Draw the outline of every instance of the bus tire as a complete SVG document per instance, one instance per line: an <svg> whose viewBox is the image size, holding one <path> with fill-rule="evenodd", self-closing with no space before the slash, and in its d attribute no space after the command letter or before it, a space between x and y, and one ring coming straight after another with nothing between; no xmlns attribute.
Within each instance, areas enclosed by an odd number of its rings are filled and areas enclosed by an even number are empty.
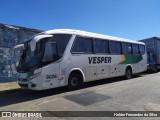
<svg viewBox="0 0 160 120"><path fill-rule="evenodd" d="M68 83L68 87L67 85L68 90L74 90L82 88L83 82L83 80L82 75L79 74L75 72L76 73L71 73L71 75L69 76Z"/></svg>
<svg viewBox="0 0 160 120"><path fill-rule="evenodd" d="M128 66L125 72L125 78L128 79L132 78L132 69L129 67Z"/></svg>

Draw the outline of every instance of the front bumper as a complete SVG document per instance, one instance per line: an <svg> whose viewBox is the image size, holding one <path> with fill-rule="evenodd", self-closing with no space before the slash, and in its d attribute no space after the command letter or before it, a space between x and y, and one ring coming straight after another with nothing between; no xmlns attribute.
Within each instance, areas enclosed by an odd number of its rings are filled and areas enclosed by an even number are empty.
<svg viewBox="0 0 160 120"><path fill-rule="evenodd" d="M24 89L29 89L34 88L38 85L34 84L22 83L18 83L21 88Z"/></svg>
<svg viewBox="0 0 160 120"><path fill-rule="evenodd" d="M18 81L19 86L23 89L31 89L36 87L37 85L25 78L18 78L17 83Z"/></svg>

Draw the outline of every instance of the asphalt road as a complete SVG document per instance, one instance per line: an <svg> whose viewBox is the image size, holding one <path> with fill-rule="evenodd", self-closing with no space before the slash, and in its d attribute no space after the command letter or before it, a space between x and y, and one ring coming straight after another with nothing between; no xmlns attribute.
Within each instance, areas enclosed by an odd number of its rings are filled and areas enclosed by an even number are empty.
<svg viewBox="0 0 160 120"><path fill-rule="evenodd" d="M83 89L78 90L74 91L66 91L65 87L48 90L40 91L35 91L23 90L11 91L5 94L0 94L0 111L160 111L160 72L152 74L145 73L134 76L131 80L126 80L122 77L115 78L102 80L91 82L85 84ZM107 119L115 120L119 119L124 120L138 120L136 119L144 120L148 119L148 120L152 119L159 120L160 117L103 117L88 117L87 119L93 119L97 120L102 119L106 120ZM59 117L54 114L49 113L54 116L47 119L73 119L71 120L80 119L86 119L85 117ZM15 118L16 120L21 119L26 119L24 118ZM37 118L42 120L45 118ZM2 119L8 119L7 117ZM30 118L31 120L34 118Z"/></svg>

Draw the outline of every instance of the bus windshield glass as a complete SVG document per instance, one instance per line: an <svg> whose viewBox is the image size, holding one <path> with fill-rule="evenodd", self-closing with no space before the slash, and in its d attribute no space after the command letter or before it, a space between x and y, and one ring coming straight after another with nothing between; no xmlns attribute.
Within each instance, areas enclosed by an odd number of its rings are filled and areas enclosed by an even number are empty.
<svg viewBox="0 0 160 120"><path fill-rule="evenodd" d="M65 34L54 34L53 37L51 37L43 38L36 43L36 47L35 51L31 51L30 44L30 42L26 42L24 45L24 49L18 66L17 69L18 72L29 72L30 70L34 70L36 69L44 66L54 62L62 58L64 51L71 37L71 35Z"/></svg>
<svg viewBox="0 0 160 120"><path fill-rule="evenodd" d="M29 43L30 42L26 42L24 45L24 48L23 53L20 59L19 64L17 68L17 71L20 72L20 71L23 72L28 72L29 70L37 68L38 63L38 59L39 53L40 45L38 42L36 45L36 50L35 51L31 51L31 49Z"/></svg>

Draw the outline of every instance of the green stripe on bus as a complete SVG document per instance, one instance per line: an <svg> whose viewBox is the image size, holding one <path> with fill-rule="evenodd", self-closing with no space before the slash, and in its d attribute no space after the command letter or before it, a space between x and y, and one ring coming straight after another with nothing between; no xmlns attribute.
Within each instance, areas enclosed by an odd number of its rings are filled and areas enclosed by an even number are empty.
<svg viewBox="0 0 160 120"><path fill-rule="evenodd" d="M125 55L125 60L119 63L120 64L131 64L140 62L142 59L143 61L143 59L142 55Z"/></svg>

